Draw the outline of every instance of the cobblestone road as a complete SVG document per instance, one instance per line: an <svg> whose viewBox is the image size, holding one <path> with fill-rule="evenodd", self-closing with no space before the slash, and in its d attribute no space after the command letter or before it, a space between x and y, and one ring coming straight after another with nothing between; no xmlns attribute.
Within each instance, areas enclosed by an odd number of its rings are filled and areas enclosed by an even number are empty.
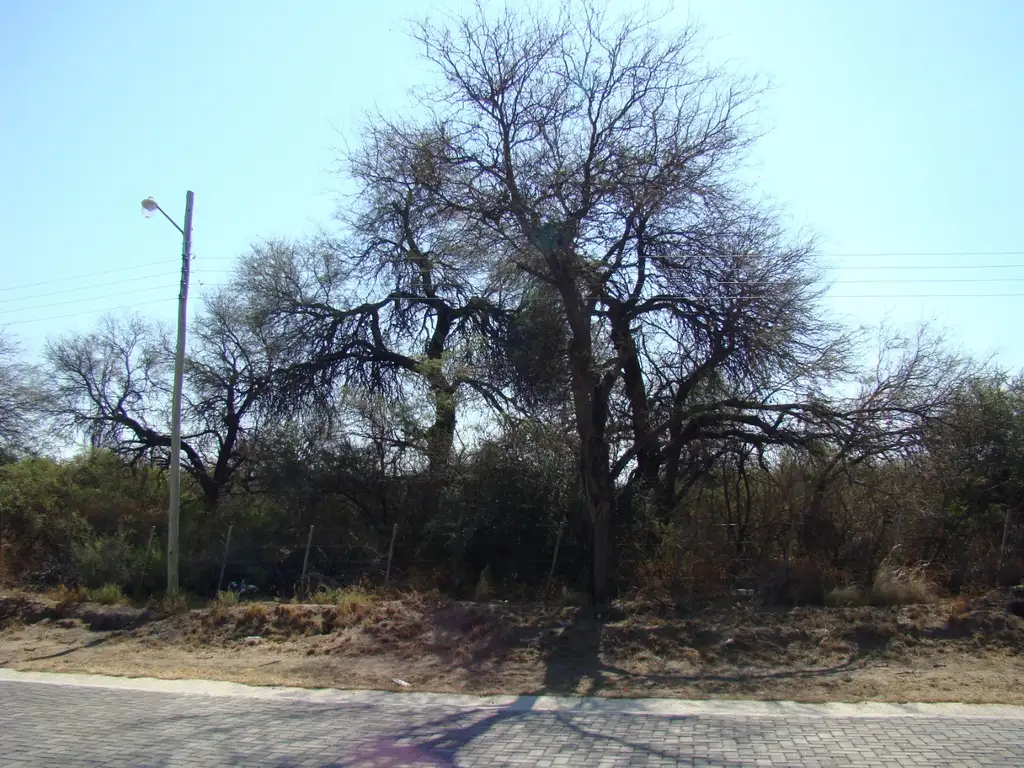
<svg viewBox="0 0 1024 768"><path fill-rule="evenodd" d="M959 716L876 717L872 716L704 714L672 716L601 711L519 711L515 708L475 708L402 704L401 698L325 703L315 701L248 696L215 696L0 680L0 764L9 768L28 766L177 766L257 765L264 766L493 766L497 765L570 766L893 766L1024 765L1024 718Z"/></svg>

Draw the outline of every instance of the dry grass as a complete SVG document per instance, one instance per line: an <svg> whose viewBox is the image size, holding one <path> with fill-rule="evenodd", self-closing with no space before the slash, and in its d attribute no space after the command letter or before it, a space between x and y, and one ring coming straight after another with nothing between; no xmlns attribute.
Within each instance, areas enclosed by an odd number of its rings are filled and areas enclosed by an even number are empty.
<svg viewBox="0 0 1024 768"><path fill-rule="evenodd" d="M879 571L872 585L870 595L872 606L892 606L931 603L936 599L934 591L921 568L894 569L884 565Z"/></svg>
<svg viewBox="0 0 1024 768"><path fill-rule="evenodd" d="M218 592L217 596L214 601L214 604L222 608L232 607L239 604L239 596L237 592L229 590Z"/></svg>
<svg viewBox="0 0 1024 768"><path fill-rule="evenodd" d="M827 592L825 596L825 604L830 607L841 607L865 605L868 603L862 590L858 587L853 585L838 587Z"/></svg>
<svg viewBox="0 0 1024 768"><path fill-rule="evenodd" d="M348 589L319 590L310 597L309 602L318 605L327 605L336 606L342 616L357 615L365 615L369 613L373 606L381 601L381 596L364 588L356 587Z"/></svg>
<svg viewBox="0 0 1024 768"><path fill-rule="evenodd" d="M872 606L881 607L927 604L937 600L933 587L920 568L899 569L883 566L878 572L871 586L866 590L854 585L849 585L835 588L825 593L825 605L832 607Z"/></svg>
<svg viewBox="0 0 1024 768"><path fill-rule="evenodd" d="M159 612L164 615L177 615L186 613L190 607L186 596L179 595L174 597L166 596L160 599L157 603L156 607Z"/></svg>
<svg viewBox="0 0 1024 768"><path fill-rule="evenodd" d="M69 587L61 585L44 593L46 597L61 605L72 605L84 602L88 599L87 591L82 587Z"/></svg>
<svg viewBox="0 0 1024 768"><path fill-rule="evenodd" d="M960 596L952 600L949 604L949 621L953 622L962 621L969 613L971 605L970 599L965 596Z"/></svg>
<svg viewBox="0 0 1024 768"><path fill-rule="evenodd" d="M109 583L97 588L90 589L81 586L69 587L62 585L48 591L45 595L59 605L66 607L70 607L87 602L91 602L109 606L129 604L130 600L125 596L120 585Z"/></svg>
<svg viewBox="0 0 1024 768"><path fill-rule="evenodd" d="M602 622L574 607L458 602L420 593L388 594L353 589L320 596L318 605L257 602L229 605L209 600L201 608L173 616L162 615L118 635L118 642L91 646L89 641L105 635L82 617L98 613L123 613L124 609L81 604L70 620L54 614L54 602L20 595L0 600L0 661L14 668L90 671L137 675L210 677L265 684L390 688L395 675L420 689L488 693L596 693L600 695L768 698L1023 701L1024 678L1018 654L1024 640L1024 621L1006 609L1006 596L886 607L870 606L871 590L846 590L833 593L829 600L865 603L828 609L800 607L785 611L754 605L710 606L682 616L665 614L658 605L620 601ZM916 591L912 588L885 592L903 599Z"/></svg>
<svg viewBox="0 0 1024 768"><path fill-rule="evenodd" d="M120 585L109 583L99 588L87 590L87 600L104 605L110 605L127 604L130 602L124 594Z"/></svg>

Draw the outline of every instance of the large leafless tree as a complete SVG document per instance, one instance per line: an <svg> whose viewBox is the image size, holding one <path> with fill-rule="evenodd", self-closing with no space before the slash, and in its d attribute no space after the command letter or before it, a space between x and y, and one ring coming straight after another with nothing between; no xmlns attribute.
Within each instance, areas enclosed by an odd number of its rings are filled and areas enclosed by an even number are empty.
<svg viewBox="0 0 1024 768"><path fill-rule="evenodd" d="M414 124L378 123L390 143L413 147L429 134L433 205L452 219L486 231L492 258L553 289L567 331L567 368L590 518L593 598L603 602L609 595L615 520L630 513L633 490L675 481L683 449L698 437L740 437L749 441L784 440L783 425L815 412L820 380L839 365L845 343L818 313L820 292L809 242L787 237L773 212L760 206L732 175L752 138L746 119L757 92L752 84L711 69L701 61L694 30L662 33L660 20L639 15L616 18L590 3L571 3L551 15L506 9L492 15L483 5L443 25L424 21L414 33L439 79L421 106L426 117Z"/></svg>

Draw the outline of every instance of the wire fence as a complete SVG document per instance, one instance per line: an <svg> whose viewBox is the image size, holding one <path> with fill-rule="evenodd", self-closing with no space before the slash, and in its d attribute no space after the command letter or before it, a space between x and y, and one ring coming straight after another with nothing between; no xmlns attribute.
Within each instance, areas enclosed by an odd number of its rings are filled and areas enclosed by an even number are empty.
<svg viewBox="0 0 1024 768"><path fill-rule="evenodd" d="M286 599L359 585L428 591L433 589L464 598L486 595L514 600L585 594L589 585L589 546L582 526L538 526L507 535L487 530L483 539L459 538L446 528L425 535L394 526L368 531L335 526L302 526L295 523L275 531L257 527L205 526L192 528L182 546L179 567L181 587L196 596L212 597L224 589ZM876 545L874 555L855 541L846 546L845 565L837 555L802 551L795 541L756 529L743 540L725 535L726 525L709 525L686 536L661 537L639 533L620 537L611 576L628 594L688 595L763 592L800 578L813 590L827 584L870 583L881 558L894 553L895 566L925 563L940 589L955 592L962 586L1017 584L1024 576L1024 526L1006 523L991 535L952 540L965 551L952 558L942 537L927 530L916 536L908 529ZM0 529L0 574L9 553L16 555L7 571L26 583L96 586L115 582L131 595L143 598L162 594L166 584L166 525L135 525L122 536L75 537L70 530L52 530L29 549L15 552L7 532Z"/></svg>

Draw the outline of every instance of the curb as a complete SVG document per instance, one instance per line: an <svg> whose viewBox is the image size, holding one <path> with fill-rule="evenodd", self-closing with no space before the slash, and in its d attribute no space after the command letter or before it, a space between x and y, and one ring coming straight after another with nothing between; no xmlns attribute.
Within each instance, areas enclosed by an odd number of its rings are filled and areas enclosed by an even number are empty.
<svg viewBox="0 0 1024 768"><path fill-rule="evenodd" d="M561 712L671 716L692 716L850 718L923 718L954 717L964 719L1003 719L1024 720L1024 707L1007 705L975 705L956 703L897 703L875 702L814 704L783 701L644 699L623 699L524 695L520 696L478 696L451 694L256 686L221 681L115 677L101 675L20 671L0 668L0 684L9 683L37 684L197 696L215 696L301 702L324 705L360 704L387 707L498 710L511 713L540 712Z"/></svg>

